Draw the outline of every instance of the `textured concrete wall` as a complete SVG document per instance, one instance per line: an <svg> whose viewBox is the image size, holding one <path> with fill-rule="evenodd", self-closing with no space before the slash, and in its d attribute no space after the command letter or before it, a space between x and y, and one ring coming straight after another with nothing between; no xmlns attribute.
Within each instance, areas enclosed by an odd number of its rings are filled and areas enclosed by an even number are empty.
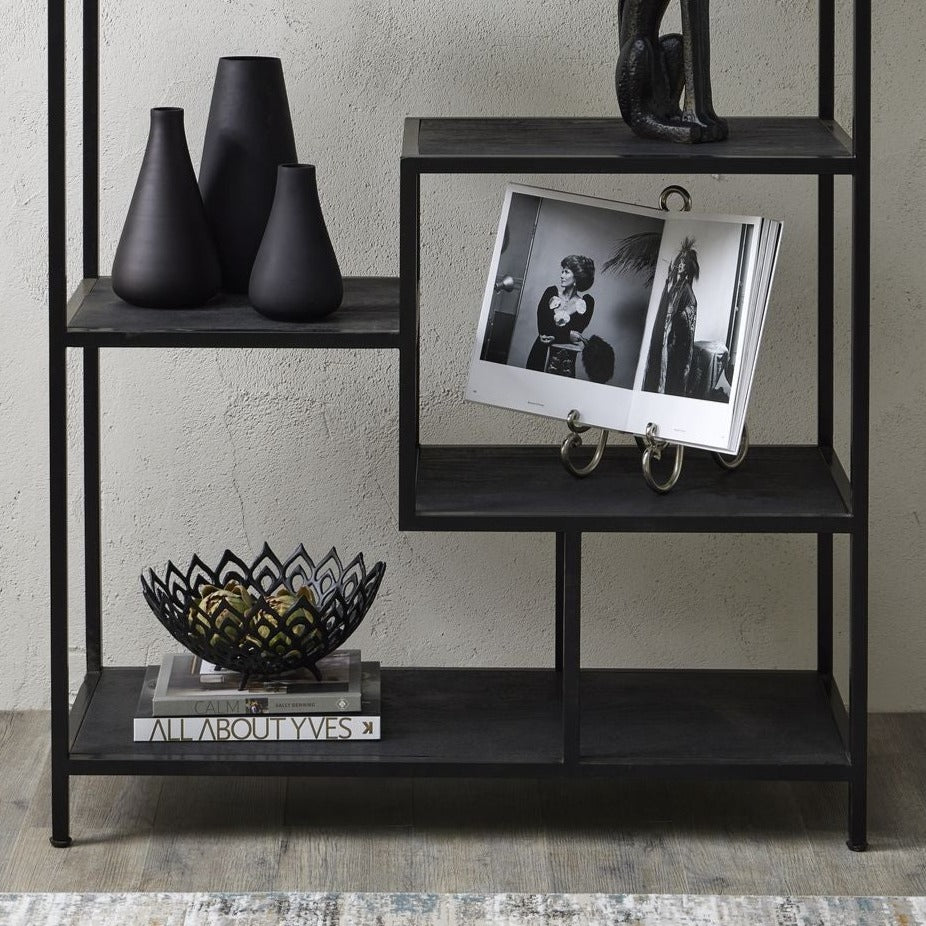
<svg viewBox="0 0 926 926"><path fill-rule="evenodd" d="M385 586L354 642L387 664L538 665L552 662L553 536L406 534L397 532L397 356L394 352L125 351L102 356L104 511L105 658L108 665L154 661L171 642L140 599L138 575L146 565L235 550L255 553L266 538L283 552L302 540L314 551L360 549L389 563ZM317 163L323 204L345 274L393 274L397 271L398 158L405 115L613 115L616 7L614 0L443 3L432 0L282 0L278 3L164 0L157 4L103 2L102 267L108 269L144 147L150 105L184 106L194 163L198 163L215 62L222 53L272 53L283 57L301 158ZM926 500L921 464L926 431L920 407L926 384L920 195L926 172L919 70L926 34L926 17L908 2L878 3L875 23L872 372L871 701L875 709L926 709L926 629L920 609L926 587L921 516ZM0 60L6 107L0 146L4 349L0 354L0 594L5 632L0 654L0 709L47 704L47 520L44 9L37 0L4 0L5 53ZM806 537L588 535L585 541L583 655L589 665L808 667L814 663L814 542ZM462 402L461 397L505 177L427 178L424 184L423 441L534 441L558 439L562 427ZM814 183L809 179L723 177L686 178L699 209L776 215L786 222L782 258L749 419L755 441L810 441L815 435ZM715 0L714 9L715 98L722 113L812 113L815 106L815 3ZM79 362L71 359L73 669L81 665ZM668 177L535 177L516 179L651 204ZM79 89L76 22L72 34L70 177L77 181ZM71 268L78 273L78 190L71 189ZM841 110L846 112L848 61L844 28L838 69ZM840 651L845 654L845 610L839 618ZM840 351L848 344L842 306Z"/></svg>

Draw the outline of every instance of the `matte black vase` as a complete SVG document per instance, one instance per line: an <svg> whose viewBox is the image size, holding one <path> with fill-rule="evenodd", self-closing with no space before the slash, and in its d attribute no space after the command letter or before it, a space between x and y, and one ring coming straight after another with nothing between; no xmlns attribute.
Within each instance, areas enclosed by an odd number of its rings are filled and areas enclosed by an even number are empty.
<svg viewBox="0 0 926 926"><path fill-rule="evenodd" d="M274 200L267 226L252 271L249 290L250 301L257 311L272 319L296 322L310 321L328 315L339 307L343 298L343 282L336 256L327 231L319 200L314 165L286 164L279 167Z"/></svg>
<svg viewBox="0 0 926 926"><path fill-rule="evenodd" d="M219 61L207 125L200 171L200 187L221 263L223 287L228 292L247 293L252 266L260 244L273 201L278 164L296 162L297 155L281 60L273 57L224 57Z"/></svg>
<svg viewBox="0 0 926 926"><path fill-rule="evenodd" d="M186 141L182 108L152 108L148 143L130 206L113 262L112 283L114 292L125 301L138 306L156 308L179 308L203 305L219 291L221 281L219 261L209 228Z"/></svg>

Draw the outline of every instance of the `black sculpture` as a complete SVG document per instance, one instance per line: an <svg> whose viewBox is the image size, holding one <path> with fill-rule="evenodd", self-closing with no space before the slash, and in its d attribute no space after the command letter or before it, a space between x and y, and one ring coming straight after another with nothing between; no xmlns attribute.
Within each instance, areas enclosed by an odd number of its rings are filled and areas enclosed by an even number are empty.
<svg viewBox="0 0 926 926"><path fill-rule="evenodd" d="M724 140L729 133L726 121L717 116L713 109L710 73L709 0L680 0L683 34L659 35L659 29L670 0L619 0L619 25L620 53L616 71L616 90L621 114L626 122L638 136L683 143L696 143ZM679 104L684 91L684 106Z"/></svg>

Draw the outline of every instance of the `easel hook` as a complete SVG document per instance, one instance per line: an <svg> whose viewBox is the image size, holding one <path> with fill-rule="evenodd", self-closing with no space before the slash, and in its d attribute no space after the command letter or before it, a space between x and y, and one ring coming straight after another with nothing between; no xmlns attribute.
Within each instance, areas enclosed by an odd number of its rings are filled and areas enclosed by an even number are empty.
<svg viewBox="0 0 926 926"><path fill-rule="evenodd" d="M572 433L565 438L561 445L560 452L561 460L568 471L574 475L581 478L590 475L600 463L606 448L609 432L605 429L601 429L595 451L589 463L582 467L577 466L570 457L571 450L582 445L581 434L589 430L590 425L581 425L579 411L574 409L567 416L566 423Z"/></svg>
<svg viewBox="0 0 926 926"><path fill-rule="evenodd" d="M662 483L657 481L652 472L652 460L661 460L662 452L670 446L668 441L660 440L657 436L657 429L655 423L648 423L643 441L645 446L642 461L642 470L645 481L657 494L666 494L675 486L681 474L684 456L684 446L675 444L675 457L672 472L666 481Z"/></svg>

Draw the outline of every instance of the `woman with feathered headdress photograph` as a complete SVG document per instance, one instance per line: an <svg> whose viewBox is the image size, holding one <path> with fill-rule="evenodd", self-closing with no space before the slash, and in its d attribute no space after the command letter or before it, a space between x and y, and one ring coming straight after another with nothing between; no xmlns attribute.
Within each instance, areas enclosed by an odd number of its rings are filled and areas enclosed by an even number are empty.
<svg viewBox="0 0 926 926"><path fill-rule="evenodd" d="M644 391L686 396L693 356L697 315L697 301L693 289L694 281L699 278L700 268L694 238L686 236L678 253L670 265L652 332L643 387Z"/></svg>

